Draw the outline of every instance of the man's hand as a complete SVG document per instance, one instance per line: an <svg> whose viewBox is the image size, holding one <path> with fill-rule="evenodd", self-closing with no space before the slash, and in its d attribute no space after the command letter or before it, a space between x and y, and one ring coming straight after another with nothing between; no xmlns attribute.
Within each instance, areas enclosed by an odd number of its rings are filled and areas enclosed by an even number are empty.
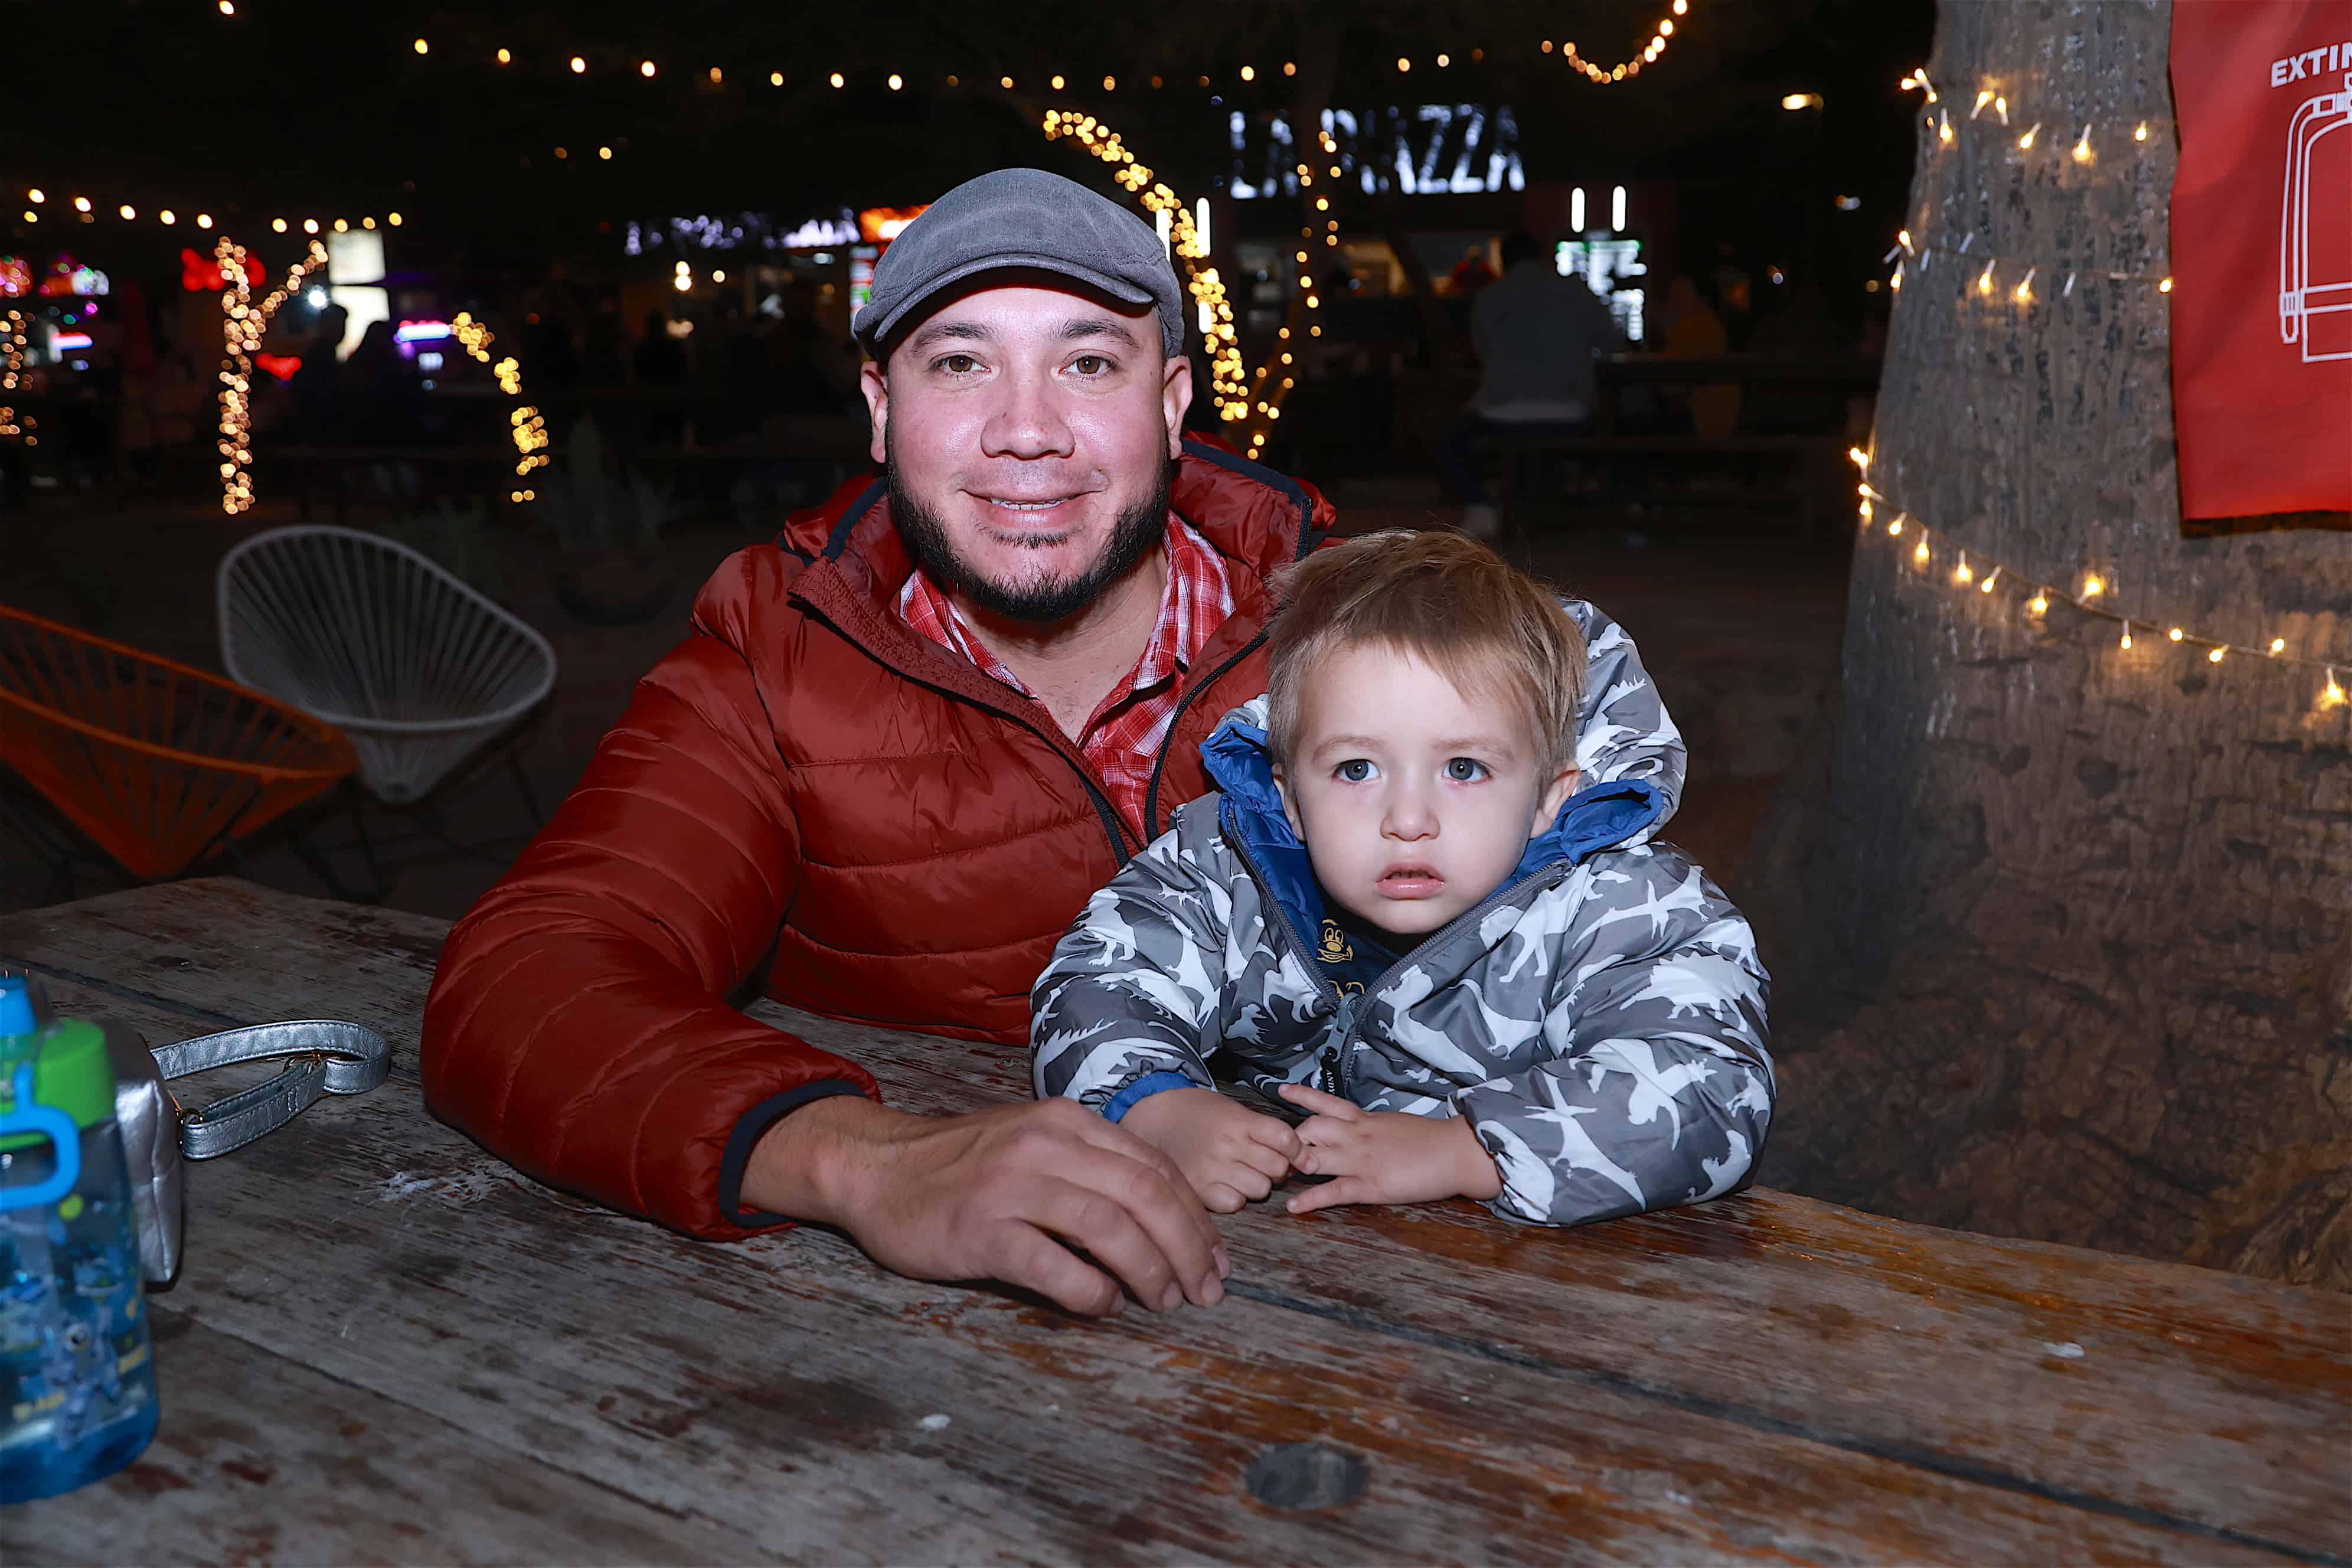
<svg viewBox="0 0 2352 1568"><path fill-rule="evenodd" d="M925 1117L891 1110L861 1098L842 1096L818 1100L784 1117L756 1143L746 1163L740 1201L746 1207L837 1226L885 1268L920 1279L995 1279L1036 1290L1073 1312L1103 1316L1121 1310L1121 1282L1147 1307L1168 1311L1187 1300L1203 1307L1219 1301L1230 1263L1211 1222L1174 1164L1147 1142L1074 1101L1059 1100L1001 1107L965 1116Z"/></svg>
<svg viewBox="0 0 2352 1568"><path fill-rule="evenodd" d="M1288 1102L1313 1114L1297 1130L1306 1151L1296 1164L1300 1173L1334 1177L1291 1198L1286 1206L1295 1215L1348 1204L1401 1204L1432 1201L1460 1195L1491 1199L1501 1192L1501 1175L1465 1117L1426 1118L1408 1113L1366 1111L1347 1100L1293 1083L1280 1090Z"/></svg>
<svg viewBox="0 0 2352 1568"><path fill-rule="evenodd" d="M1119 1124L1169 1156L1204 1205L1216 1213L1237 1213L1247 1202L1267 1196L1275 1184L1286 1177L1303 1151L1299 1137L1288 1125L1274 1116L1253 1111L1213 1089L1196 1087L1164 1090L1135 1102Z"/></svg>

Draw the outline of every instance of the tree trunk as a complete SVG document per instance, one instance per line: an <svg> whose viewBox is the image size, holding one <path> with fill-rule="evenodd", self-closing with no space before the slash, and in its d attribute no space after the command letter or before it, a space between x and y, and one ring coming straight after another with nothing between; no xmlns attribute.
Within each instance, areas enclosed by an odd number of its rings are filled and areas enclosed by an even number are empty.
<svg viewBox="0 0 2352 1568"><path fill-rule="evenodd" d="M1886 497L1857 538L1836 734L1762 831L1750 878L1794 871L1753 899L1778 973L1783 1096L1763 1175L1771 1184L1915 1219L2352 1288L2352 708L2322 700L2325 673L2168 641L2170 625L2240 645L2352 662L2352 555L2339 537L2311 531L2184 540L2179 517L2169 375L2167 206L2176 161L2167 71L2169 5L2112 0L1944 0L1907 223L1928 264L1910 261L1895 305L1868 479ZM2107 585L2092 603L2135 617L2128 651L2116 624L2068 604L2091 571ZM1969 112L1985 88L2007 99L2011 129ZM2095 161L2070 156L2086 124ZM2053 589L2046 615L2026 604L2042 584ZM2012 295L2033 264L2032 300ZM1952 580L1964 549L1975 581Z"/></svg>

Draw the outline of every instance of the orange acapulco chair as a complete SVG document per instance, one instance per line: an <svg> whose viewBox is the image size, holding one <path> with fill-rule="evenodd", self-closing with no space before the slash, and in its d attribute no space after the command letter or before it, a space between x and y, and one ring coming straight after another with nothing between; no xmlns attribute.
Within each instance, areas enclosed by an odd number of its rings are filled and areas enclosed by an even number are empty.
<svg viewBox="0 0 2352 1568"><path fill-rule="evenodd" d="M212 674L0 605L0 759L136 878L163 880L337 784L358 766L352 744L335 728L272 698Z"/></svg>

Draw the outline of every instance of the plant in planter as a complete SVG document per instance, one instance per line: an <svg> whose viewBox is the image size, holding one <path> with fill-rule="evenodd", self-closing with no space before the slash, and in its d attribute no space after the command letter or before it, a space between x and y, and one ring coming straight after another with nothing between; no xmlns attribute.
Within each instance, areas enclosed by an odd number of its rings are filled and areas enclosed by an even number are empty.
<svg viewBox="0 0 2352 1568"><path fill-rule="evenodd" d="M507 604L510 597L502 557L489 529L489 510L478 501L461 508L443 499L435 513L411 515L383 523L378 530L386 537L419 552L493 602Z"/></svg>
<svg viewBox="0 0 2352 1568"><path fill-rule="evenodd" d="M670 597L673 583L657 546L661 531L677 514L670 486L635 476L624 482L614 473L593 419L583 416L574 425L559 464L544 472L538 487L541 513L557 535L563 552L550 574L556 597L567 611L590 624L614 625L645 621L656 615Z"/></svg>

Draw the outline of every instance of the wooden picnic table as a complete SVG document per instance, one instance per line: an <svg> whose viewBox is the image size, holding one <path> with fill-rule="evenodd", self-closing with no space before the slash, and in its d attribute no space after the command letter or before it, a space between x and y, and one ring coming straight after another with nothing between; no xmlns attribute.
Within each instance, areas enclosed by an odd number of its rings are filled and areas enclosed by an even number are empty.
<svg viewBox="0 0 2352 1568"><path fill-rule="evenodd" d="M527 1181L427 1115L418 1093L415 1034L442 922L209 879L144 889L0 919L0 960L43 974L60 1010L121 1017L156 1043L250 1022L324 1016L370 1024L394 1042L392 1078L369 1096L321 1101L283 1131L190 1172L186 1260L176 1286L153 1297L163 1425L143 1458L89 1493L0 1512L0 1561L1300 1561L2266 1563L2352 1562L2352 1304L2343 1296L2120 1256L1927 1229L1771 1191L1565 1233L1505 1224L1467 1203L1294 1217L1269 1205L1219 1222L1235 1266L1223 1306L1088 1322L997 1289L900 1279L817 1228L722 1246L690 1241ZM751 1012L866 1062L901 1107L960 1111L1027 1092L1019 1052L832 1023L763 1004ZM1321 1444L1318 1474L1361 1480L1355 1500L1307 1510L1256 1501L1244 1479L1269 1449Z"/></svg>

